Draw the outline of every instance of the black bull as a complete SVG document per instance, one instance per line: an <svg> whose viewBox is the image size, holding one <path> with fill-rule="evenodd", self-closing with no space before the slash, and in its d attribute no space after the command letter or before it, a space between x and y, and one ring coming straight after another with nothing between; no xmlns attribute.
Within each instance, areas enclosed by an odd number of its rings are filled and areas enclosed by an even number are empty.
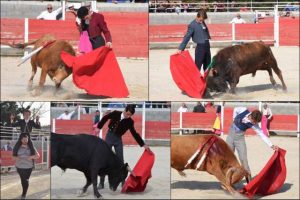
<svg viewBox="0 0 300 200"><path fill-rule="evenodd" d="M215 55L213 59L213 63L206 80L207 82L207 90L213 90L219 92L226 92L228 88L227 82L230 86L230 92L235 94L235 88L239 81L240 76L248 74L252 74L254 77L257 70L264 70L268 71L272 85L275 87L276 83L273 77L272 70L276 73L282 84L284 91L288 90L284 82L281 71L278 67L277 62L269 46L268 46L262 42L254 42L245 44L227 47L221 50Z"/></svg>
<svg viewBox="0 0 300 200"><path fill-rule="evenodd" d="M115 191L120 183L125 180L129 172L131 171L127 163L125 164L115 155L107 144L102 140L94 136L84 134L72 135L67 135L51 133L51 167L56 165L62 169L62 170L66 170L67 168L79 170L79 171L83 172L86 178L86 183L82 190L82 193L85 193L90 185L93 184L94 195L98 198L102 197L101 196L97 189L97 175L101 176L108 175L109 184L111 189Z"/></svg>

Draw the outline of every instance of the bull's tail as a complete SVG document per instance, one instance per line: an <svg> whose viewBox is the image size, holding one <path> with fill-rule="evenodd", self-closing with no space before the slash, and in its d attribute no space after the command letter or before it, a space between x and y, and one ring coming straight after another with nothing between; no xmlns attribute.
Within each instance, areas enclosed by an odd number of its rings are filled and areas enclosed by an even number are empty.
<svg viewBox="0 0 300 200"><path fill-rule="evenodd" d="M15 43L14 41L11 43L7 43L5 44L13 48L23 49L28 46L30 45L34 45L38 40L35 40L30 42L24 43Z"/></svg>

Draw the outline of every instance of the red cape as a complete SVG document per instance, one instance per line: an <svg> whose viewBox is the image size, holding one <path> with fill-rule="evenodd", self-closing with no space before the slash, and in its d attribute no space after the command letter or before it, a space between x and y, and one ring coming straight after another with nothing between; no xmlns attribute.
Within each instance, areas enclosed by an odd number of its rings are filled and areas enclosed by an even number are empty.
<svg viewBox="0 0 300 200"><path fill-rule="evenodd" d="M285 157L286 151L282 149L278 149L280 150L276 151L266 165L257 176L248 183L240 192L247 195L250 199L251 198L255 195L262 195L260 196L268 195L272 194L278 191L282 186L283 185L286 178L286 172Z"/></svg>
<svg viewBox="0 0 300 200"><path fill-rule="evenodd" d="M149 179L151 178L151 170L153 166L155 158L155 155L150 153L149 152L145 150L144 152L135 166L133 170L133 171L136 176L137 177L135 177L131 175L128 177L123 187L121 192L123 193L130 192L143 192L145 189Z"/></svg>
<svg viewBox="0 0 300 200"><path fill-rule="evenodd" d="M129 96L129 92L127 87L115 56L113 52L110 48L104 47L100 47L91 52L77 57L65 52L61 52L61 58L65 64L69 67L73 69L73 81L77 87L86 90L87 94L93 95L122 98Z"/></svg>
<svg viewBox="0 0 300 200"><path fill-rule="evenodd" d="M199 71L191 56L188 51L184 51L180 54L175 54L170 57L170 68L173 79L179 88L191 97L196 98L202 98L206 88L206 82L205 80Z"/></svg>

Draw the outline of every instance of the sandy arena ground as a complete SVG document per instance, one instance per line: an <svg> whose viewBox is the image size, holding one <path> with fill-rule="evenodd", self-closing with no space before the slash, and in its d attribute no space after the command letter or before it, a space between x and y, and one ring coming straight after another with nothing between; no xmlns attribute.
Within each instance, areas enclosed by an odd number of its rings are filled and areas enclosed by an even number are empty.
<svg viewBox="0 0 300 200"><path fill-rule="evenodd" d="M33 171L29 180L29 188L27 194L27 199L50 199L50 170L46 170L48 171ZM17 172L12 172L5 174L1 174L1 199L20 199L20 198L22 191L21 182L19 176Z"/></svg>
<svg viewBox="0 0 300 200"><path fill-rule="evenodd" d="M39 100L51 101L52 100L90 100L94 99L111 100L121 100L125 101L132 100L148 100L148 59L134 59L118 58L118 61L130 94L128 98L119 99L115 98L109 98L93 96L88 95L84 90L78 88L73 84L71 75L63 81L61 89L54 96L55 86L51 79L47 75L45 86L43 92L40 96L33 96L33 93L27 91L27 84L31 74L31 69L30 60L18 67L17 66L21 57L1 57L1 100L8 100L12 101L22 99L22 101ZM33 84L37 87L39 80L41 71L39 67L35 76ZM100 79L99 82L94 84L102 84Z"/></svg>
<svg viewBox="0 0 300 200"><path fill-rule="evenodd" d="M272 48L273 53L283 74L283 77L288 89L288 93L284 93L281 89L274 90L270 82L268 73L265 71L258 71L254 78L250 75L242 76L238 85L237 86L237 95L227 94L213 96L214 100L263 100L270 101L268 100L277 101L299 101L299 47L280 47L278 48ZM149 100L154 101L160 101L164 100L171 101L185 101L196 100L182 93L173 80L171 75L169 62L170 55L174 54L176 50L174 49L168 50L164 49L162 50L150 50L149 59ZM275 73L273 73L274 78L281 88L281 82ZM212 48L211 51L212 56L215 55L218 50L217 48ZM194 49L189 51L194 58Z"/></svg>
<svg viewBox="0 0 300 200"><path fill-rule="evenodd" d="M169 147L151 147L151 149L155 154L155 161L154 165L152 169L152 178L150 179L144 192L140 193L133 193L125 194L121 193L121 187L119 186L117 190L114 192L108 189L108 182L106 176L105 188L99 191L104 199L169 199L170 197L170 154ZM86 181L85 180L84 174L76 170L67 169L65 173L62 174L62 170L57 167L52 167L51 172L51 198L57 199L61 198L70 199L92 199L94 198L92 186L88 187L88 195L84 197L77 197L79 191L84 185ZM143 148L137 147L124 147L124 154L125 162L128 162L132 169L133 168L143 151ZM99 177L98 180L99 183Z"/></svg>
<svg viewBox="0 0 300 200"><path fill-rule="evenodd" d="M187 177L181 177L175 169L171 168L171 197L175 199L190 199L194 198L201 199L233 199L233 196L221 189L220 184L216 178L206 172L201 172L193 170L185 170ZM285 183L281 189L277 194L261 197L264 199L299 199L299 138L291 137L274 137L270 137L272 142L287 151L286 156L287 177ZM253 176L257 175L261 169L262 169L273 154L273 150L269 149L258 136L250 136L246 138L249 165ZM238 189L242 188L245 181L244 179L242 182L236 185L237 190ZM243 196L236 195L237 198L243 198Z"/></svg>

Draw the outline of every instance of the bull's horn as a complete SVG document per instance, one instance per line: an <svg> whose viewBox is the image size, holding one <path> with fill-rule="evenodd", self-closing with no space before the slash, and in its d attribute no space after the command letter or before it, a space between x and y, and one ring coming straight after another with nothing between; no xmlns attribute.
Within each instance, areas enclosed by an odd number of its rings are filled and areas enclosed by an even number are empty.
<svg viewBox="0 0 300 200"><path fill-rule="evenodd" d="M236 169L235 167L231 167L227 170L226 175L226 180L228 184L231 184L231 181L233 173L234 171L235 173Z"/></svg>
<svg viewBox="0 0 300 200"><path fill-rule="evenodd" d="M127 169L130 174L135 177L136 177L136 176L129 166L127 166Z"/></svg>

